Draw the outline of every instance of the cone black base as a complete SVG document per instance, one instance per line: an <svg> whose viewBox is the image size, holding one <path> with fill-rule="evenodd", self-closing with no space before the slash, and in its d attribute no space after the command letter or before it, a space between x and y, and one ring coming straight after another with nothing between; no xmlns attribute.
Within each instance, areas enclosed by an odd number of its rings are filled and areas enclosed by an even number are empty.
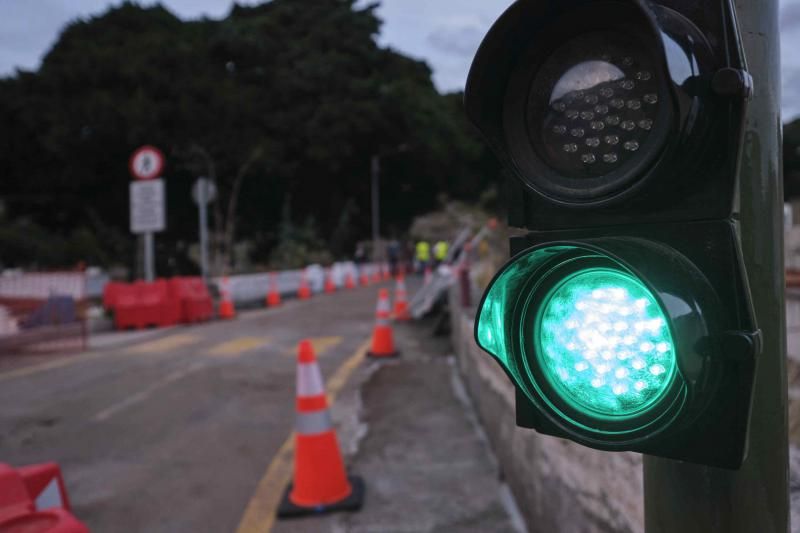
<svg viewBox="0 0 800 533"><path fill-rule="evenodd" d="M365 484L362 478L357 476L347 476L352 488L350 495L345 499L335 503L324 505L309 507L298 506L291 502L289 496L293 487L292 483L287 487L277 512L278 519L289 519L338 512L352 512L359 511L363 505L365 494Z"/></svg>
<svg viewBox="0 0 800 533"><path fill-rule="evenodd" d="M391 353L387 354L377 354L369 350L366 354L367 357L373 359L396 358L400 356L400 351L395 351Z"/></svg>

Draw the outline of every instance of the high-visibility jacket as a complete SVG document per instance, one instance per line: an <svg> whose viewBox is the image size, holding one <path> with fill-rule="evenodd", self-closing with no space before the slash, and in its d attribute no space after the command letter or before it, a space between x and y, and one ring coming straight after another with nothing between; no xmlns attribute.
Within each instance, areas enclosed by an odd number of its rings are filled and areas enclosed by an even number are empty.
<svg viewBox="0 0 800 533"><path fill-rule="evenodd" d="M417 260L422 262L426 262L430 260L430 245L425 241L421 241L416 244L416 256Z"/></svg>
<svg viewBox="0 0 800 533"><path fill-rule="evenodd" d="M446 241L440 241L435 244L434 249L434 255L437 261L444 261L447 255L448 251L448 245Z"/></svg>

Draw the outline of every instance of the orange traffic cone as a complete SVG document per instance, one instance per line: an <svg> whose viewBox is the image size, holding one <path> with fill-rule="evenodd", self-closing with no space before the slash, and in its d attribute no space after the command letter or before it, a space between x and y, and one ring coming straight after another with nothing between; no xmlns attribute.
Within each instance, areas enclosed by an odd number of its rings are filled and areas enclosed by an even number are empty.
<svg viewBox="0 0 800 533"><path fill-rule="evenodd" d="M336 286L333 279L333 270L331 267L328 271L325 282L324 289L324 293L332 293L336 292Z"/></svg>
<svg viewBox="0 0 800 533"><path fill-rule="evenodd" d="M362 266L360 272L360 277L359 281L360 285L364 287L369 286L370 282L369 277L366 271L366 268Z"/></svg>
<svg viewBox="0 0 800 533"><path fill-rule="evenodd" d="M401 321L407 321L411 319L408 308L407 293L403 274L399 274L396 281L395 294L394 319Z"/></svg>
<svg viewBox="0 0 800 533"><path fill-rule="evenodd" d="M373 264L372 267L372 276L371 280L373 283L377 283L381 282L382 278L380 268L381 267L377 264Z"/></svg>
<svg viewBox="0 0 800 533"><path fill-rule="evenodd" d="M345 288L348 289L354 289L356 288L356 284L352 272L348 272L345 281Z"/></svg>
<svg viewBox="0 0 800 533"><path fill-rule="evenodd" d="M220 290L221 300L219 308L219 317L223 319L230 319L235 318L236 314L235 307L231 297L230 284L229 277L224 276L220 284Z"/></svg>
<svg viewBox="0 0 800 533"><path fill-rule="evenodd" d="M275 307L281 305L281 296L278 287L277 278L277 274L273 272L270 275L270 283L266 302L268 307Z"/></svg>
<svg viewBox="0 0 800 533"><path fill-rule="evenodd" d="M389 289L380 289L376 313L376 324L373 331L372 345L367 355L372 358L380 358L395 357L399 355L394 346L392 327L389 322L390 314Z"/></svg>
<svg viewBox="0 0 800 533"><path fill-rule="evenodd" d="M389 264L385 263L383 263L382 267L383 277L383 281L387 281L391 280L391 270Z"/></svg>
<svg viewBox="0 0 800 533"><path fill-rule="evenodd" d="M301 277L300 286L299 286L297 295L299 299L303 300L311 298L311 291L307 280L305 268L302 272Z"/></svg>
<svg viewBox="0 0 800 533"><path fill-rule="evenodd" d="M278 510L278 518L289 518L336 511L358 511L363 503L365 488L363 480L357 477L347 476L336 436L330 416L323 381L311 342L306 340L299 342L298 354L295 450L293 483L288 486Z"/></svg>
<svg viewBox="0 0 800 533"><path fill-rule="evenodd" d="M426 265L424 272L424 286L426 286L430 284L432 280L432 271L430 266Z"/></svg>

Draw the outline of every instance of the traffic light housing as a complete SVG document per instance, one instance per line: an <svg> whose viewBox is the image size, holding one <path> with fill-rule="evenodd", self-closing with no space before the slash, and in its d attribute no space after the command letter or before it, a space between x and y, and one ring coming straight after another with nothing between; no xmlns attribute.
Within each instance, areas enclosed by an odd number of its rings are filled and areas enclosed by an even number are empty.
<svg viewBox="0 0 800 533"><path fill-rule="evenodd" d="M629 450L727 468L738 468L745 457L755 362L760 346L739 244L736 204L737 179L747 101L753 89L742 52L733 5L727 0L712 5L681 0L518 0L495 23L478 51L468 78L465 100L467 113L513 176L509 181L509 223L531 232L511 240L513 259L496 275L484 296L476 321L476 342L498 361L517 387L517 424L603 450Z"/></svg>

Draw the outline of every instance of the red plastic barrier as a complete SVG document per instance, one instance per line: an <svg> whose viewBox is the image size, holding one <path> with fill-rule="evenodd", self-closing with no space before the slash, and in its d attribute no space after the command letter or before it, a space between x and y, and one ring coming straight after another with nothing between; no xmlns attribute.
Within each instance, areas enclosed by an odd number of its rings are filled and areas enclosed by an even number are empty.
<svg viewBox="0 0 800 533"><path fill-rule="evenodd" d="M119 284L111 290L115 319L115 324L118 329L171 326L181 322L181 301L171 292L169 282L163 278L151 283L140 281L131 284Z"/></svg>
<svg viewBox="0 0 800 533"><path fill-rule="evenodd" d="M174 301L178 302L179 312L179 321L182 323L192 323L210 320L213 316L213 302L206 286L202 278L198 277L180 277L169 280L169 291Z"/></svg>
<svg viewBox="0 0 800 533"><path fill-rule="evenodd" d="M137 328L141 328L145 327L144 317L140 311L138 289L135 284L120 284L116 291L114 299L114 318L116 329Z"/></svg>
<svg viewBox="0 0 800 533"><path fill-rule="evenodd" d="M89 533L88 529L71 514L67 495L59 467L54 463L50 463L25 467L16 470L8 465L0 463L0 533Z"/></svg>
<svg viewBox="0 0 800 533"><path fill-rule="evenodd" d="M103 307L107 310L114 309L119 293L125 285L124 283L116 282L108 282L103 289Z"/></svg>
<svg viewBox="0 0 800 533"><path fill-rule="evenodd" d="M169 326L181 323L192 323L210 320L213 316L213 302L204 281L199 277L177 277L169 280L159 279L152 283L137 281L131 284L113 282L108 284L104 290L104 304L114 310L115 326L119 329Z"/></svg>

